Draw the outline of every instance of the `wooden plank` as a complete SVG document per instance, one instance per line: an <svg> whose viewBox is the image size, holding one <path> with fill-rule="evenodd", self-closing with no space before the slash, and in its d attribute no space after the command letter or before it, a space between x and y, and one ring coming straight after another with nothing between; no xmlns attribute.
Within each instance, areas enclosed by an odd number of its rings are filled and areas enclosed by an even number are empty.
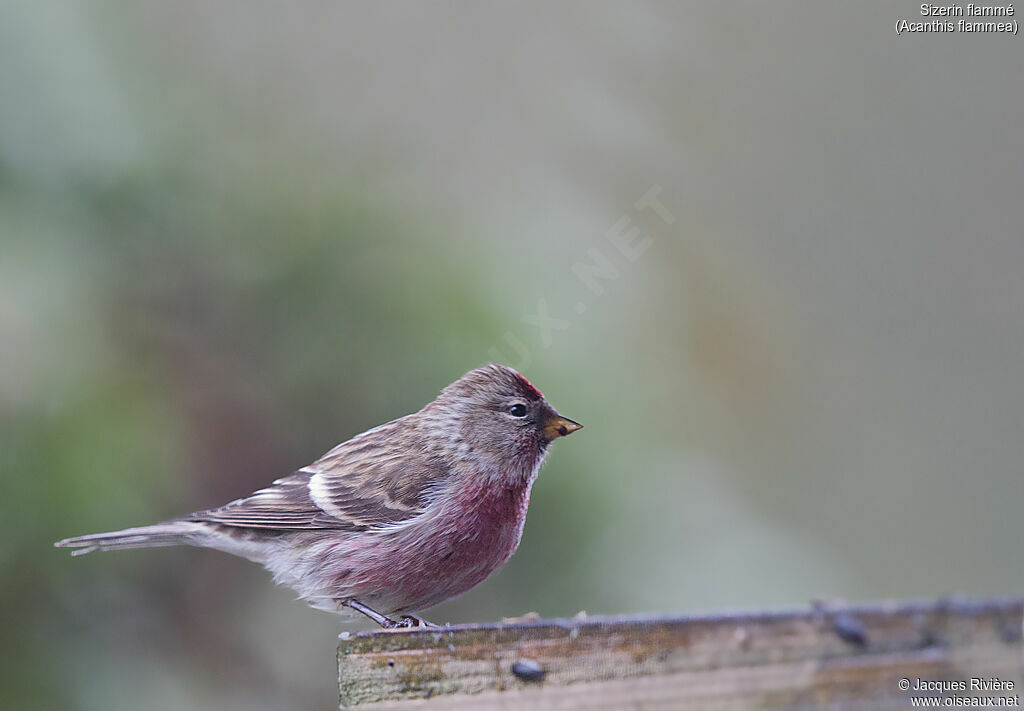
<svg viewBox="0 0 1024 711"><path fill-rule="evenodd" d="M597 617L451 626L440 630L364 631L340 642L338 659L341 708L374 711L414 709L635 709L910 709L910 697L942 694L900 690L899 679L967 681L973 677L1012 682L1012 691L958 691L959 697L1020 694L1022 679L1021 625L1024 599L947 600L844 606L767 613L677 617Z"/></svg>

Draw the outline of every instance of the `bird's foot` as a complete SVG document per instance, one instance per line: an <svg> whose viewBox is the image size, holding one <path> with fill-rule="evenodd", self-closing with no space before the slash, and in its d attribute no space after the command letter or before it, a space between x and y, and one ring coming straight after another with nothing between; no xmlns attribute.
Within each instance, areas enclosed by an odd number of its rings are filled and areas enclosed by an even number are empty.
<svg viewBox="0 0 1024 711"><path fill-rule="evenodd" d="M436 629L440 629L441 626L426 620L416 615L407 614L402 616L396 624L397 627Z"/></svg>
<svg viewBox="0 0 1024 711"><path fill-rule="evenodd" d="M440 629L440 626L414 615L402 615L398 620L382 616L382 620L377 620L380 625L386 629Z"/></svg>

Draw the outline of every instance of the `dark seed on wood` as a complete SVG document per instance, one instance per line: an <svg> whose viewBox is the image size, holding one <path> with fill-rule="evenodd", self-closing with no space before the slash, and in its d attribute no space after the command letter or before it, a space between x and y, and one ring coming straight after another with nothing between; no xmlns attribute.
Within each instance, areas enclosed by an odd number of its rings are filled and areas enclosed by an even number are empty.
<svg viewBox="0 0 1024 711"><path fill-rule="evenodd" d="M544 679L546 672L537 661L525 658L523 658L513 663L511 670L516 677L524 681L533 682L540 681Z"/></svg>
<svg viewBox="0 0 1024 711"><path fill-rule="evenodd" d="M868 641L867 636L863 625L860 621L848 614L840 613L835 616L832 621L832 627L835 632L841 639L850 644L859 647L867 646Z"/></svg>

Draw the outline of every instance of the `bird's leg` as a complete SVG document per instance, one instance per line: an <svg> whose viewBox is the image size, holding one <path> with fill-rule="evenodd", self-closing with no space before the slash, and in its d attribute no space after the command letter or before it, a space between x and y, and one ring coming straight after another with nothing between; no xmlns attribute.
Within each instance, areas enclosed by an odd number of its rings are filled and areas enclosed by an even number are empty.
<svg viewBox="0 0 1024 711"><path fill-rule="evenodd" d="M412 626L402 621L396 621L366 606L354 599L341 600L340 603L367 616L382 627L386 629L392 629Z"/></svg>
<svg viewBox="0 0 1024 711"><path fill-rule="evenodd" d="M364 614L385 629L408 628L422 627L425 628L440 628L440 626L430 622L420 617L409 614L404 615L398 620L392 619L353 599L338 601L343 605Z"/></svg>

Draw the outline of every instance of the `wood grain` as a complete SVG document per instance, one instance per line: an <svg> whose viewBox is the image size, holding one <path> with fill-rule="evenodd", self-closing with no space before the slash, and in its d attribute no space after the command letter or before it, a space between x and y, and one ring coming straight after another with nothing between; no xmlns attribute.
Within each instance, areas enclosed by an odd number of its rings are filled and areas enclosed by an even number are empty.
<svg viewBox="0 0 1024 711"><path fill-rule="evenodd" d="M678 617L597 617L453 626L441 629L362 632L340 643L338 658L341 708L373 711L413 709L724 709L908 709L912 692L899 690L899 679L952 680L993 677L1015 683L1013 691L961 692L959 696L1020 693L1022 681L1021 623L1024 601L1017 599L981 600L950 599L850 607L837 605L781 612Z"/></svg>

